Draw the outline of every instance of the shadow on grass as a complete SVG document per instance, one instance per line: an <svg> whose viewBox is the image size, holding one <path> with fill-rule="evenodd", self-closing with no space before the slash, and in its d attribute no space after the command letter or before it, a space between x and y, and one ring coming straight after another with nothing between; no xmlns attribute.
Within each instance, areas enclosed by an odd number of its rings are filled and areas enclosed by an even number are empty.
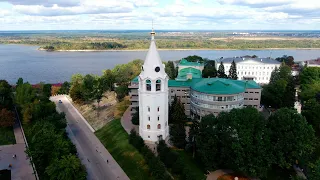
<svg viewBox="0 0 320 180"><path fill-rule="evenodd" d="M129 143L128 139L128 135L121 125L121 123L119 119L112 121L99 130L95 133L96 135L110 153L131 180L143 180L152 179L149 174L148 167L142 155Z"/></svg>

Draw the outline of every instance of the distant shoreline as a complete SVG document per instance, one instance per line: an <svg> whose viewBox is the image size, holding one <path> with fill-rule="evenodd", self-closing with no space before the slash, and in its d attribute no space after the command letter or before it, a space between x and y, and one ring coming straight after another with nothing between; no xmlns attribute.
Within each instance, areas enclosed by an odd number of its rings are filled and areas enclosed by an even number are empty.
<svg viewBox="0 0 320 180"><path fill-rule="evenodd" d="M239 49L229 49L205 48L186 49L160 49L158 48L159 51L190 51L213 50L220 50L224 51L229 50L320 50L320 48L257 48ZM39 51L58 52L118 52L125 51L129 52L142 51L146 51L149 49L119 49L93 50L88 49L84 50L54 50L52 51L41 48L38 48Z"/></svg>

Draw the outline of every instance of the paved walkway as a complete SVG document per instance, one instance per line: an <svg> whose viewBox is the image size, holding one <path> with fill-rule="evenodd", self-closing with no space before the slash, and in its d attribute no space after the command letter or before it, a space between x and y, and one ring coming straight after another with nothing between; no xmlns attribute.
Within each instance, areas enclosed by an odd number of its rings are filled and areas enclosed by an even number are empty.
<svg viewBox="0 0 320 180"><path fill-rule="evenodd" d="M218 178L219 177L225 174L233 173L233 172L232 170L228 170L221 169L214 171L207 175L207 180L217 180Z"/></svg>
<svg viewBox="0 0 320 180"><path fill-rule="evenodd" d="M65 113L67 120L68 124L66 130L70 139L75 145L77 149L78 155L81 161L85 166L88 174L87 179L90 180L129 180L128 176L125 173L119 165L113 158L97 137L96 137L91 128L87 125L86 121L82 116L77 110L65 96L55 96L51 97L51 101L55 102L57 105L57 110ZM62 99L62 104L57 102Z"/></svg>
<svg viewBox="0 0 320 180"><path fill-rule="evenodd" d="M129 107L128 106L127 110L126 110L121 118L121 124L124 129L125 129L128 134L130 134L130 132L133 128L135 129L138 134L139 132L139 126L137 125L132 124L131 120L132 116L131 115L131 110L130 112L131 108Z"/></svg>
<svg viewBox="0 0 320 180"><path fill-rule="evenodd" d="M11 169L11 179L14 180L34 180L36 179L30 162L25 152L26 148L23 135L22 132L21 127L18 120L16 120L14 127L14 133L16 141L16 144L12 145L8 145L0 146L0 169ZM8 168L9 164L13 164L11 168ZM14 153L18 157L14 158L13 157Z"/></svg>

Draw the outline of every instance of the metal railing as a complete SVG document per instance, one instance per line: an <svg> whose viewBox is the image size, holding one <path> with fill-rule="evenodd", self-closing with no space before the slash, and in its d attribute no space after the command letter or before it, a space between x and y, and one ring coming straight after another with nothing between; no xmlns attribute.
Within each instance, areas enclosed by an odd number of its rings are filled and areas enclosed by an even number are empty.
<svg viewBox="0 0 320 180"><path fill-rule="evenodd" d="M17 118L19 122L20 127L23 137L26 147L27 148L29 148L27 140L25 136L25 135L20 119L19 114L15 105L15 110ZM32 166L36 180L39 180L38 174L37 172L31 156L28 158L30 158L30 162Z"/></svg>

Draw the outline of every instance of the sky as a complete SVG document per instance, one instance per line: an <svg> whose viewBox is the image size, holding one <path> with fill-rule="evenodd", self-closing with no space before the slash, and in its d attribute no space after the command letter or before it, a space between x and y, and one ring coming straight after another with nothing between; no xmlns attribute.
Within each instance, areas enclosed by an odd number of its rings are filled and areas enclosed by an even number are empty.
<svg viewBox="0 0 320 180"><path fill-rule="evenodd" d="M3 30L144 30L151 29L153 20L155 30L259 30L320 30L320 0L0 0L0 31Z"/></svg>

